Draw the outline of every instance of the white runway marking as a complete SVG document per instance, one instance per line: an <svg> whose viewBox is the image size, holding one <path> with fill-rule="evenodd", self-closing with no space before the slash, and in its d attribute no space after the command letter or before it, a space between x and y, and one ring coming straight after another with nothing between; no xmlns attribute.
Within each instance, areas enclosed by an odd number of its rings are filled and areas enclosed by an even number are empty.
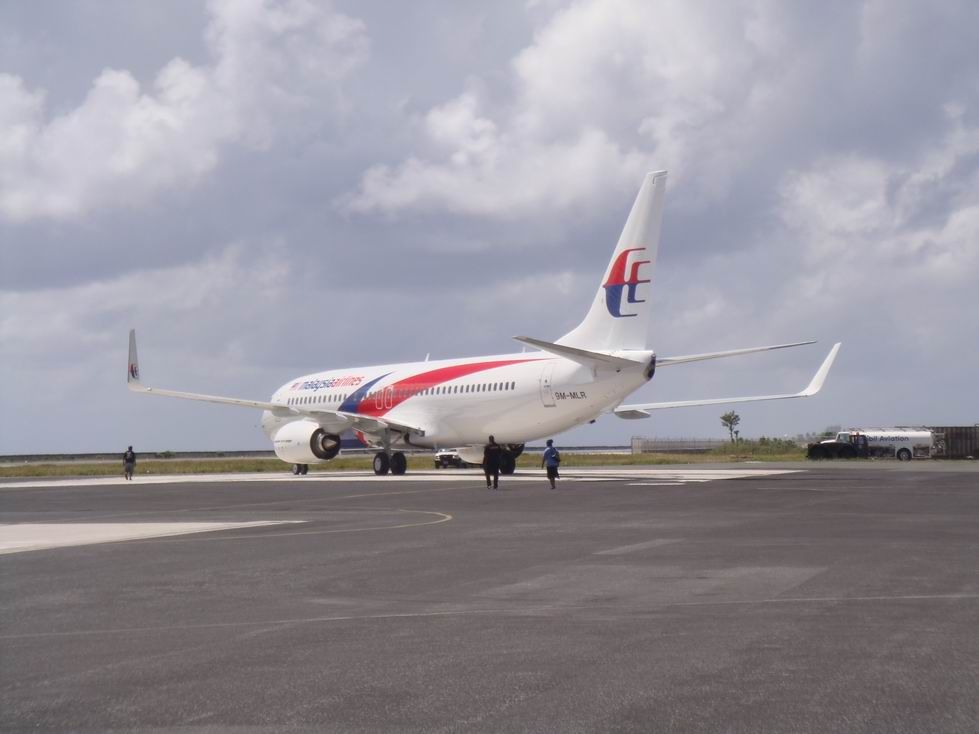
<svg viewBox="0 0 979 734"><path fill-rule="evenodd" d="M138 476L130 482L120 477L59 478L0 482L0 490L35 488L139 486L187 483L306 482L380 483L397 485L406 481L443 482L483 481L483 473L478 470L411 471L404 476L378 476L363 472L318 472L299 477L286 473L264 473ZM798 469L712 469L643 467L629 468L596 468L570 468L561 470L561 481L606 481L633 480L638 484L649 479L650 486L672 483L695 483L719 480L783 475L805 471ZM501 477L502 482L547 482L543 472L535 470L519 470L515 475Z"/></svg>
<svg viewBox="0 0 979 734"><path fill-rule="evenodd" d="M665 539L659 539L598 551L593 554L597 555L624 555L677 542L680 539L670 538Z"/></svg>
<svg viewBox="0 0 979 734"><path fill-rule="evenodd" d="M61 547L190 534L223 530L296 523L304 521L254 521L247 522L119 523L31 523L0 525L0 554L5 554Z"/></svg>

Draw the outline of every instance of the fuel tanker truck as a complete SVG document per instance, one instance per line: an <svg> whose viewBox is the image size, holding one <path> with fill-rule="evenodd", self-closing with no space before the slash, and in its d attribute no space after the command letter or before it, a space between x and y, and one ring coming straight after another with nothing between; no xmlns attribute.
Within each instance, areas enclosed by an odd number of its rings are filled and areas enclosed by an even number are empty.
<svg viewBox="0 0 979 734"><path fill-rule="evenodd" d="M853 429L837 433L837 437L808 445L807 455L810 459L894 457L901 461L909 461L914 458L931 458L936 452L935 435L931 430L921 429Z"/></svg>

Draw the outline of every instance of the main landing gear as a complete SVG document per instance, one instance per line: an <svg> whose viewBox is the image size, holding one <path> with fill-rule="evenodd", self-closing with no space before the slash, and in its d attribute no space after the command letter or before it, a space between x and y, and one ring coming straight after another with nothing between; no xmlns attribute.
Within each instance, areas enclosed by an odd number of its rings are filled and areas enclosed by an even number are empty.
<svg viewBox="0 0 979 734"><path fill-rule="evenodd" d="M309 468L309 464L293 464L292 469L292 473L295 475L307 475Z"/></svg>
<svg viewBox="0 0 979 734"><path fill-rule="evenodd" d="M506 449L502 454L500 461L500 473L504 475L512 475L515 471L517 458L522 454L525 446L524 444L506 444Z"/></svg>
<svg viewBox="0 0 979 734"><path fill-rule="evenodd" d="M405 475L407 468L407 461L405 455L401 452L394 452L389 455L382 451L375 454L373 461L373 470L376 475L385 475L389 472L394 475Z"/></svg>

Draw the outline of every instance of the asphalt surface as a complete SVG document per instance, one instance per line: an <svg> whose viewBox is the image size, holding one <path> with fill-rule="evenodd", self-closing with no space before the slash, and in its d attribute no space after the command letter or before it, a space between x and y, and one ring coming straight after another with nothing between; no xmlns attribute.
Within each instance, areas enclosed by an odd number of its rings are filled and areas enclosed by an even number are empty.
<svg viewBox="0 0 979 734"><path fill-rule="evenodd" d="M0 554L0 728L4 731L150 729L194 731L391 731L974 732L979 730L979 473L973 465L916 463L790 465L801 473L699 481L653 472L566 481L554 492L543 481L505 481L494 493L472 474L387 478L377 482L284 477L279 481L0 488L0 522L57 524L292 522L284 524Z"/></svg>

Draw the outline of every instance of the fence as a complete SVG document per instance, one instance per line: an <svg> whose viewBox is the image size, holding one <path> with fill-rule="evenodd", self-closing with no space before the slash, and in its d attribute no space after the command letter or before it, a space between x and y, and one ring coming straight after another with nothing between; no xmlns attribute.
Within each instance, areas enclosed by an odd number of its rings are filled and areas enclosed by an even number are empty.
<svg viewBox="0 0 979 734"><path fill-rule="evenodd" d="M714 449L731 445L729 440L721 439L683 438L673 438L665 439L641 437L631 437L631 454L654 453L704 453Z"/></svg>

